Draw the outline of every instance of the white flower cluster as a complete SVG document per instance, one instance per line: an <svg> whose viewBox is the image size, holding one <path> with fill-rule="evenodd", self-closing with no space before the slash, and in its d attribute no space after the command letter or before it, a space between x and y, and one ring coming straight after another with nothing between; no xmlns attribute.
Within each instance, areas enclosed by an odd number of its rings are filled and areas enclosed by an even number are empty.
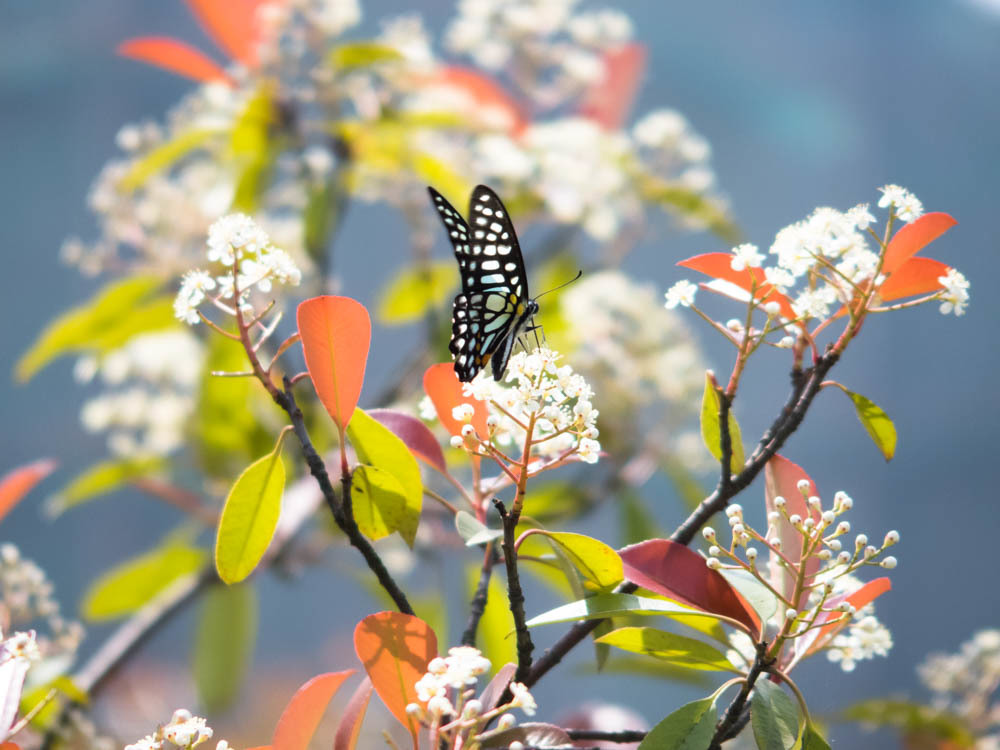
<svg viewBox="0 0 1000 750"><path fill-rule="evenodd" d="M247 299L255 288L264 294L270 292L274 281L296 285L301 281L301 273L289 254L273 246L267 233L251 218L243 214L230 214L213 223L209 229L207 258L210 262L222 264L224 271L214 277L208 272L201 270L188 271L184 276L174 304L175 315L180 321L195 325L200 319L198 308L207 297L218 308L231 313L237 308L252 309ZM234 275L234 266L239 268ZM237 288L239 299L235 299ZM209 293L218 288L215 294Z"/></svg>
<svg viewBox="0 0 1000 750"><path fill-rule="evenodd" d="M81 410L81 420L85 428L92 433L108 432L108 448L114 455L125 458L167 455L183 445L185 426L195 407L194 392L199 382L204 355L202 343L188 331L178 329L136 335L123 346L100 357L89 355L78 360L75 367L75 376L79 382L86 383L98 376L107 390L86 402Z"/></svg>
<svg viewBox="0 0 1000 750"><path fill-rule="evenodd" d="M475 647L461 646L449 649L448 656L433 658L428 665L428 671L414 684L418 702L408 704L405 711L424 725L435 727L439 739L449 741L448 747L464 747L495 719L499 718L498 726L500 730L512 727L516 721L509 711L517 707L529 716L533 716L538 706L528 688L521 683L513 682L508 685L512 696L510 702L494 708L484 705L475 697L478 678L491 670L491 663Z"/></svg>
<svg viewBox="0 0 1000 750"><path fill-rule="evenodd" d="M208 726L204 718L194 716L185 709L178 709L173 714L170 721L155 732L131 744L125 746L125 750L163 750L166 743L188 750L198 746L212 738L213 734L212 728ZM221 739L216 746L216 750L230 750L229 742Z"/></svg>
<svg viewBox="0 0 1000 750"><path fill-rule="evenodd" d="M976 747L988 747L987 741L1000 742L1000 700L997 695L997 689L1000 684L1000 629L986 629L978 632L962 645L957 653L943 654L931 654L917 669L920 679L933 693L933 704L936 708L960 716L978 736L993 732L990 737L981 737Z"/></svg>
<svg viewBox="0 0 1000 750"><path fill-rule="evenodd" d="M590 463L597 463L601 449L596 424L598 413L591 403L592 389L581 375L575 373L570 365L556 366L560 355L546 348L539 348L531 352L518 352L509 359L504 383L497 383L485 370L464 387L465 394L488 404L490 414L488 421L489 436L475 436L472 425L468 424L464 437L453 438L453 444L477 450L478 440L491 441L501 448L515 447L518 461L530 428L531 436L531 456L547 462L575 455L578 459ZM472 416L472 406L464 405L456 408L455 418L468 423Z"/></svg>

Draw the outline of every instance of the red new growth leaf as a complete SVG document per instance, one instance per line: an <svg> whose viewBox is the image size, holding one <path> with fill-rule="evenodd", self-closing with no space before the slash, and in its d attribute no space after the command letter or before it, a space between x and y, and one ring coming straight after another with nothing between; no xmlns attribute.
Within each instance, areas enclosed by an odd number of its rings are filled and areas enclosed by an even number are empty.
<svg viewBox="0 0 1000 750"><path fill-rule="evenodd" d="M355 750L359 736L364 716L373 691L373 687L370 679L366 677L356 690L344 711L337 729L334 742L334 750Z"/></svg>
<svg viewBox="0 0 1000 750"><path fill-rule="evenodd" d="M418 725L405 711L406 705L417 700L414 684L425 674L428 663L437 655L437 639L432 629L422 620L414 616L396 612L385 611L365 617L355 628L354 641L357 656L362 662L375 690L391 713L410 731L416 747Z"/></svg>
<svg viewBox="0 0 1000 750"><path fill-rule="evenodd" d="M946 276L949 266L939 261L922 257L912 257L907 260L885 280L878 290L878 296L884 302L911 296L931 293L943 288L937 278Z"/></svg>
<svg viewBox="0 0 1000 750"><path fill-rule="evenodd" d="M445 458L437 439L427 426L417 418L404 413L388 409L371 409L366 412L386 427L402 440L414 455L437 469L443 473L447 472Z"/></svg>
<svg viewBox="0 0 1000 750"><path fill-rule="evenodd" d="M188 5L206 32L231 58L254 69L257 62L257 46L260 40L257 19L258 8L267 0L187 0Z"/></svg>
<svg viewBox="0 0 1000 750"><path fill-rule="evenodd" d="M579 107L580 114L598 123L608 130L616 130L621 128L626 120L633 104L645 66L647 52L642 44L631 43L606 52L603 59L604 71L602 79L585 92Z"/></svg>
<svg viewBox="0 0 1000 750"><path fill-rule="evenodd" d="M754 298L762 302L776 301L780 307L781 315L790 320L797 317L791 305L789 298L764 281L764 271L760 268L746 268L741 271L732 270L731 263L733 256L729 253L715 252L694 256L676 264L703 273L709 276L729 282L753 294Z"/></svg>
<svg viewBox="0 0 1000 750"><path fill-rule="evenodd" d="M368 312L364 306L350 298L330 295L311 298L300 303L297 312L297 322L307 369L319 397L331 417L341 431L346 429L360 396L371 338L371 324Z"/></svg>
<svg viewBox="0 0 1000 750"><path fill-rule="evenodd" d="M20 750L20 747L16 743L12 742L2 742L0 745L0 750Z"/></svg>
<svg viewBox="0 0 1000 750"><path fill-rule="evenodd" d="M685 546L665 539L654 539L629 546L619 551L626 579L653 592L704 611L725 616L744 624L756 638L760 632L760 620L751 608L744 604L743 600L721 574L707 567L705 559Z"/></svg>
<svg viewBox="0 0 1000 750"><path fill-rule="evenodd" d="M488 411L485 403L463 394L463 385L455 373L453 363L447 362L433 365L425 372L423 380L424 389L433 403L439 419L450 435L461 435L462 424L453 418L452 411L456 406L465 403L472 405L474 410L472 424L481 437L485 437L488 433L486 426Z"/></svg>
<svg viewBox="0 0 1000 750"><path fill-rule="evenodd" d="M423 80L423 85L450 87L464 92L475 105L474 109L495 124L501 118L510 132L518 134L526 127L527 121L517 101L491 78L475 70L458 66L445 66Z"/></svg>
<svg viewBox="0 0 1000 750"><path fill-rule="evenodd" d="M141 61L177 74L202 82L218 81L231 84L231 79L222 67L198 50L180 41L166 37L143 37L126 41L117 47L116 52L122 56Z"/></svg>
<svg viewBox="0 0 1000 750"><path fill-rule="evenodd" d="M816 485L800 466L779 455L775 455L767 464L765 470L765 496L767 512L777 511L774 500L778 495L785 499L787 516L798 515L803 519L810 517L819 522L821 513L810 508L798 487L798 482L803 479L809 482L808 496L818 496ZM782 516L776 523L776 533L782 544L782 553L793 563L800 563L802 548L802 535ZM773 554L770 561L770 581L789 599L794 591L794 576L779 562L780 558ZM813 557L806 564L806 575L811 576L819 569L820 559ZM808 591L802 593L800 605L808 598Z"/></svg>
<svg viewBox="0 0 1000 750"><path fill-rule="evenodd" d="M52 472L56 466L56 461L49 459L43 459L10 471L0 479L0 518L4 517L38 482Z"/></svg>
<svg viewBox="0 0 1000 750"><path fill-rule="evenodd" d="M952 227L956 225L957 221L947 213L937 212L925 214L914 221L902 227L889 242L882 269L887 276L892 274L910 258L931 242L939 237Z"/></svg>
<svg viewBox="0 0 1000 750"><path fill-rule="evenodd" d="M891 589L891 580L887 577L881 577L865 584L852 593L845 596L831 597L826 603L825 608L831 609L846 601L856 609L860 609ZM827 644L835 635L849 624L852 620L842 620L819 628L815 637L811 642L807 640L802 646L806 647L805 653L813 653ZM819 622L834 620L838 620L840 612L822 613L818 619Z"/></svg>
<svg viewBox="0 0 1000 750"><path fill-rule="evenodd" d="M329 703L345 679L352 674L355 670L346 670L341 672L321 674L308 681L298 689L284 710L276 726L272 741L272 750L307 750L311 739Z"/></svg>

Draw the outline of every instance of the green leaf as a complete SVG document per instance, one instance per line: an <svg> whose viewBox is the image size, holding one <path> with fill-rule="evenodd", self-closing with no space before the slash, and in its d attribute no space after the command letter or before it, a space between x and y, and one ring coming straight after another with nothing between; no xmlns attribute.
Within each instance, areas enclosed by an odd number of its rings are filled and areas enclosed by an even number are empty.
<svg viewBox="0 0 1000 750"><path fill-rule="evenodd" d="M83 503L93 498L117 489L131 480L159 472L165 467L166 463L162 457L145 457L139 458L103 461L85 470L72 479L60 490L46 501L46 512L54 516Z"/></svg>
<svg viewBox="0 0 1000 750"><path fill-rule="evenodd" d="M719 416L721 403L719 394L714 385L710 376L706 374L706 379L701 412L701 430L704 443L713 457L720 461L722 456ZM744 452L740 429L735 417L730 409L728 416L729 434L732 448L731 467L731 474L738 474L744 464Z"/></svg>
<svg viewBox="0 0 1000 750"><path fill-rule="evenodd" d="M533 618L526 623L529 627L588 619L602 618L630 614L694 617L717 619L712 613L696 610L666 599L654 599L628 594L599 594L594 596L555 608Z"/></svg>
<svg viewBox="0 0 1000 750"><path fill-rule="evenodd" d="M449 260L421 264L414 268L405 267L392 278L379 294L378 317L381 322L388 325L396 325L408 323L418 320L429 310L441 306L456 286L459 280L456 264Z"/></svg>
<svg viewBox="0 0 1000 750"><path fill-rule="evenodd" d="M728 215L724 207L712 198L676 183L671 183L647 174L641 174L638 182L640 191L644 199L657 203L669 210L705 226L711 231L731 244L736 244L741 238L741 233Z"/></svg>
<svg viewBox="0 0 1000 750"><path fill-rule="evenodd" d="M751 703L751 722L754 736L759 750L790 750L795 746L799 731L798 712L795 704L781 687L763 676L755 682Z"/></svg>
<svg viewBox="0 0 1000 750"><path fill-rule="evenodd" d="M174 538L169 538L166 542L149 552L125 562L104 574L89 587L83 598L82 615L89 620L96 621L115 619L136 611L181 577L195 573L203 566L206 556L205 551L190 546Z"/></svg>
<svg viewBox="0 0 1000 750"><path fill-rule="evenodd" d="M59 700L60 695L82 706L88 706L90 696L73 682L72 678L67 675L60 675L54 679L45 681L26 690L21 694L20 707L20 714L25 715L37 708L38 704L46 698L51 689L55 688L57 692L55 698L34 714L28 725L42 733L52 728L62 715L65 703Z"/></svg>
<svg viewBox="0 0 1000 750"><path fill-rule="evenodd" d="M246 468L233 485L225 502L219 522L215 550L215 562L220 579L228 584L240 582L256 568L271 542L280 514L282 493L285 485L285 470L281 455L284 431L272 452L259 459Z"/></svg>
<svg viewBox="0 0 1000 750"><path fill-rule="evenodd" d="M585 535L567 532L544 532L545 536L557 543L583 577L585 582L589 582L594 588L605 589L612 587L624 579L622 561L615 550L601 541Z"/></svg>
<svg viewBox="0 0 1000 750"><path fill-rule="evenodd" d="M455 517L456 530L465 542L466 546L477 546L495 539L502 538L504 532L500 529L491 529L477 519L471 514L463 510L459 510Z"/></svg>
<svg viewBox="0 0 1000 750"><path fill-rule="evenodd" d="M371 66L378 63L404 60L403 55L395 48L391 46L372 41L358 41L341 45L333 49L329 57L331 64L335 67L341 69L348 69Z"/></svg>
<svg viewBox="0 0 1000 750"><path fill-rule="evenodd" d="M509 662L516 662L516 641L512 634L515 627L508 601L507 592L495 570L489 582L487 603L477 631L477 644L485 656L489 659L496 669ZM468 567L466 577L468 594L470 599L478 583L481 570L479 565Z"/></svg>
<svg viewBox="0 0 1000 750"><path fill-rule="evenodd" d="M737 570L723 570L719 571L723 576L750 605L757 614L762 622L767 622L778 610L780 603L775 594L749 572L741 569Z"/></svg>
<svg viewBox="0 0 1000 750"><path fill-rule="evenodd" d="M857 703L843 711L842 718L849 721L859 722L867 726L896 728L904 733L927 737L936 737L954 747L969 748L974 747L976 743L975 737L960 717L925 705L900 700L874 699Z"/></svg>
<svg viewBox="0 0 1000 750"><path fill-rule="evenodd" d="M831 750L831 747L816 727L811 723L807 723L802 734L801 750Z"/></svg>
<svg viewBox="0 0 1000 750"><path fill-rule="evenodd" d="M452 169L447 163L426 152L418 152L410 155L411 168L416 176L429 185L434 185L437 190L455 205L464 205L473 187L466 177Z"/></svg>
<svg viewBox="0 0 1000 750"><path fill-rule="evenodd" d="M252 657L257 628L257 601L254 589L249 583L230 586L212 585L202 601L192 657L193 676L200 700L207 711L214 713L230 707L237 696Z"/></svg>
<svg viewBox="0 0 1000 750"><path fill-rule="evenodd" d="M700 688L707 688L712 684L711 673L677 666L671 663L638 655L628 655L624 652L611 650L606 644L596 644L608 649L611 654L606 663L598 670L595 666L585 663L578 666L575 670L582 674L591 674L599 672L606 675L617 674L649 677L660 680L691 685Z"/></svg>
<svg viewBox="0 0 1000 750"><path fill-rule="evenodd" d="M703 750L708 747L714 733L717 717L714 698L709 697L686 704L667 716L652 729L638 746L638 750Z"/></svg>
<svg viewBox="0 0 1000 750"><path fill-rule="evenodd" d="M650 627L622 627L603 636L597 641L627 651L646 654L678 666L698 670L739 672L728 660L723 653L712 646L701 641Z"/></svg>
<svg viewBox="0 0 1000 750"><path fill-rule="evenodd" d="M401 524L405 523L406 509L406 499L399 481L390 473L377 467L362 464L357 466L352 473L351 498L354 517L360 530L364 535L373 540L384 538L400 528Z"/></svg>
<svg viewBox="0 0 1000 750"><path fill-rule="evenodd" d="M119 182L118 187L126 191L132 191L144 185L151 176L167 168L223 131L219 129L199 128L181 132L172 139L156 147L131 164L129 169Z"/></svg>
<svg viewBox="0 0 1000 750"><path fill-rule="evenodd" d="M65 312L49 324L15 365L15 375L19 381L25 382L56 357L75 352L88 352L103 353L119 347L138 333L178 326L172 310L173 297L152 295L161 284L159 279L144 276L129 278L106 285L86 303Z"/></svg>
<svg viewBox="0 0 1000 750"><path fill-rule="evenodd" d="M528 490L527 504L530 508L532 517L536 519L555 519L565 523L567 518L580 514L583 508L587 508L586 489L578 483L557 480L553 481L541 482ZM545 333L548 337L548 328Z"/></svg>
<svg viewBox="0 0 1000 750"><path fill-rule="evenodd" d="M843 388L845 394L849 397L855 406L856 414L872 440L888 462L894 457L897 440L897 434L893 422L883 410L868 398Z"/></svg>
<svg viewBox="0 0 1000 750"><path fill-rule="evenodd" d="M230 151L235 163L237 174L237 183L231 208L251 213L256 209L259 197L267 186L271 170L277 154L274 133L279 120L279 112L274 100L273 87L265 83L251 98L235 122L230 137Z"/></svg>
<svg viewBox="0 0 1000 750"><path fill-rule="evenodd" d="M360 462L389 473L399 483L405 502L402 517L389 528L399 532L411 549L414 543L422 507L423 489L419 466L416 459L402 440L389 429L360 409L356 409L347 428L347 434Z"/></svg>

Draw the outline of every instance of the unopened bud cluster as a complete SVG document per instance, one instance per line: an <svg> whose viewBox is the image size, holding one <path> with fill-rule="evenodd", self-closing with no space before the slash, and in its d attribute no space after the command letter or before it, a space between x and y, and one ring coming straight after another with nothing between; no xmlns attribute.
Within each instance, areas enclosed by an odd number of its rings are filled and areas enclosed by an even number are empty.
<svg viewBox="0 0 1000 750"><path fill-rule="evenodd" d="M164 750L172 745L185 750L190 750L201 745L213 737L213 729L208 726L204 718L194 716L185 709L178 709L173 714L170 721L157 729L154 733L126 746L124 750ZM216 750L231 750L229 743L225 740L220 740L216 745Z"/></svg>

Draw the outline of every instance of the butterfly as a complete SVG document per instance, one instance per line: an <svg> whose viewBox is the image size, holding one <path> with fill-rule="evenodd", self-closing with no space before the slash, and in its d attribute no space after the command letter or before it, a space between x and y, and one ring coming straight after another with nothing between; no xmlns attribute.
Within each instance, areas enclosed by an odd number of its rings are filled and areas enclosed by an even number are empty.
<svg viewBox="0 0 1000 750"><path fill-rule="evenodd" d="M449 347L454 359L456 373L462 382L470 382L481 369L491 364L493 378L498 381L502 378L515 343L539 309L537 302L528 295L526 274L519 244L508 212L495 192L485 185L477 185L471 194L468 223L442 195L432 188L428 188L433 204L445 227L459 264L463 291L454 298L451 336Z"/></svg>

